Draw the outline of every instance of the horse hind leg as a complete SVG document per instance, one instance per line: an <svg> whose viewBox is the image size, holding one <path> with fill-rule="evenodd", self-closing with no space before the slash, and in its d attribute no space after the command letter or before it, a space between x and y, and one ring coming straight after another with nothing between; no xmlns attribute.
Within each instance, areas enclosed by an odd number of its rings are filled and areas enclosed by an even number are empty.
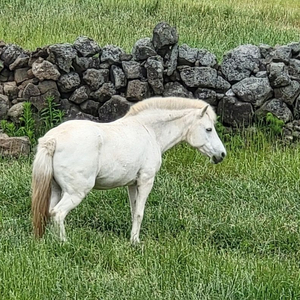
<svg viewBox="0 0 300 300"><path fill-rule="evenodd" d="M62 242L66 241L66 234L65 230L64 221L68 213L73 209L78 206L83 199L85 195L80 195L73 193L69 193L65 192L63 195L62 199L50 210L50 214L52 218L54 225L55 229L59 231L59 237Z"/></svg>
<svg viewBox="0 0 300 300"><path fill-rule="evenodd" d="M61 197L62 191L60 187L56 182L57 181L52 180L51 187L51 195L49 207L49 213L51 213L51 211L57 204L60 201Z"/></svg>

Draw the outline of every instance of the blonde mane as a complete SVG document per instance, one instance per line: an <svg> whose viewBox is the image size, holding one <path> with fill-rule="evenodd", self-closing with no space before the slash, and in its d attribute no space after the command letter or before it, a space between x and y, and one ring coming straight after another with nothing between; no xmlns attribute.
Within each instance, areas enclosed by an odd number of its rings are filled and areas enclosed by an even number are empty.
<svg viewBox="0 0 300 300"><path fill-rule="evenodd" d="M165 109L170 110L179 110L193 108L197 109L201 109L208 105L205 101L197 99L192 99L177 97L155 97L153 98L146 99L135 104L131 107L125 116L133 116L138 114L146 110L151 109L161 110ZM211 106L209 105L207 112L211 120L216 121L216 114Z"/></svg>

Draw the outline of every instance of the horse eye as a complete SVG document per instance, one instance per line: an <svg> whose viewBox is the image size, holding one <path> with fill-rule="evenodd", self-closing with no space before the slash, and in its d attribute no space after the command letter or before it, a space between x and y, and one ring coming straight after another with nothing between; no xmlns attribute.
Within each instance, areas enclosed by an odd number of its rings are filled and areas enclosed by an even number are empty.
<svg viewBox="0 0 300 300"><path fill-rule="evenodd" d="M208 132L211 132L212 130L212 128L206 128L207 133Z"/></svg>

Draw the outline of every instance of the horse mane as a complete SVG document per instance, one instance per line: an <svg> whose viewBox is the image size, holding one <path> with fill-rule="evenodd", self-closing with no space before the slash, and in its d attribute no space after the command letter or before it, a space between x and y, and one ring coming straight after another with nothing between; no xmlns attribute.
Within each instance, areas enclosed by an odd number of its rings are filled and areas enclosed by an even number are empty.
<svg viewBox="0 0 300 300"><path fill-rule="evenodd" d="M201 109L208 105L207 113L212 121L216 122L216 114L213 109L209 104L202 100L196 99L191 99L179 97L154 97L147 99L143 100L131 106L129 110L125 116L133 116L138 114L146 110L152 109L157 110L178 110L195 108L196 109Z"/></svg>

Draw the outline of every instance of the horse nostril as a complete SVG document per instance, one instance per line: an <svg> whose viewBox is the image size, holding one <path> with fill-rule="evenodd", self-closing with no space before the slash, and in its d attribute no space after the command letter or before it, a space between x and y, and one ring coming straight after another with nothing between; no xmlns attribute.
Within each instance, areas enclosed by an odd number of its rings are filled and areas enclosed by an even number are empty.
<svg viewBox="0 0 300 300"><path fill-rule="evenodd" d="M226 154L224 153L226 152L222 152L221 154L222 158L224 158Z"/></svg>

